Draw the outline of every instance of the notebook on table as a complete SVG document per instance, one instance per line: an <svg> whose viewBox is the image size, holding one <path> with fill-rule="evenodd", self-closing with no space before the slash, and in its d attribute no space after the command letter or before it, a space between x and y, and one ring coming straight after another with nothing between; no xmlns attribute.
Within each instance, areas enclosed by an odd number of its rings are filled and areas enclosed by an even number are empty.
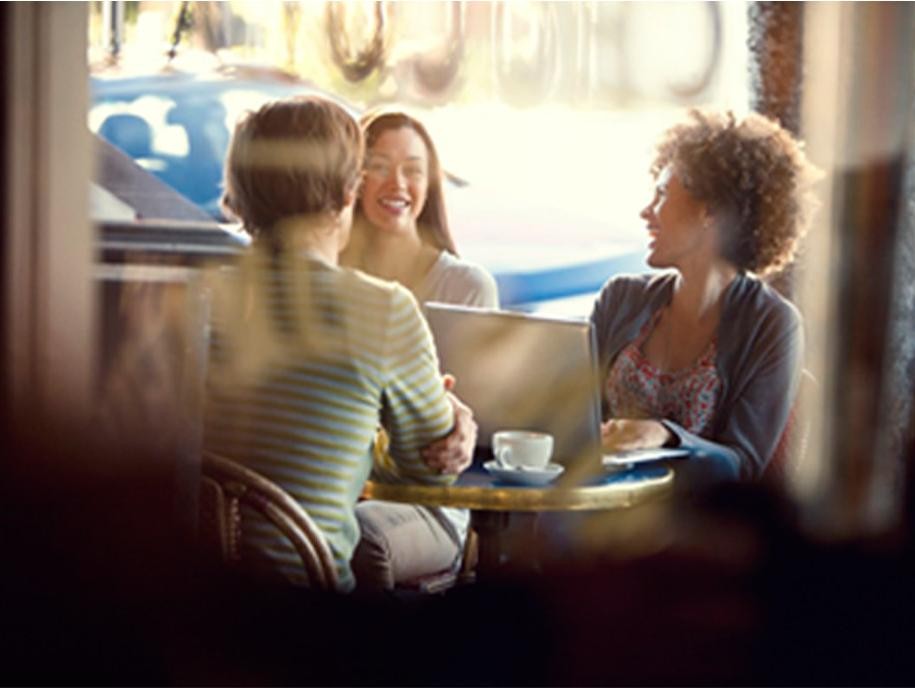
<svg viewBox="0 0 915 688"><path fill-rule="evenodd" d="M452 373L456 379L455 393L472 408L479 428L478 446L489 448L494 431L505 429L533 430L550 433L555 438L552 461L564 465L566 474L588 476L601 472L600 422L601 418L596 340L592 324L587 319L572 319L435 303L426 303L425 310L439 356L442 372Z"/></svg>

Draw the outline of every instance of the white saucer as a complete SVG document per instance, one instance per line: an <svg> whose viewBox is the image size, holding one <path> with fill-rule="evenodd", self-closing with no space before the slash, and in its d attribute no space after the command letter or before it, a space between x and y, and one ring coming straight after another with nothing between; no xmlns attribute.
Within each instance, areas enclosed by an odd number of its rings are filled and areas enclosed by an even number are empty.
<svg viewBox="0 0 915 688"><path fill-rule="evenodd" d="M560 475L564 471L564 466L554 463L550 463L542 469L526 468L507 468L501 465L494 459L485 463L483 467L492 475L502 481L531 486L543 486L548 484Z"/></svg>

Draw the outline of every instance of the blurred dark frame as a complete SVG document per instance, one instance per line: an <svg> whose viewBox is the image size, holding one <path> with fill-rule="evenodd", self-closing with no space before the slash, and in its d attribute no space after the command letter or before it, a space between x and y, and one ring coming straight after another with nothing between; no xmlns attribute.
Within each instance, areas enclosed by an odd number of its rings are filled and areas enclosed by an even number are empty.
<svg viewBox="0 0 915 688"><path fill-rule="evenodd" d="M208 301L197 271L182 267L162 265L103 265L96 265L94 276L99 296L99 319L95 422L101 437L106 439L112 448L131 457L155 456L172 464L169 470L174 480L174 508L178 523L191 534L196 530L198 490L202 441L202 409L208 345Z"/></svg>

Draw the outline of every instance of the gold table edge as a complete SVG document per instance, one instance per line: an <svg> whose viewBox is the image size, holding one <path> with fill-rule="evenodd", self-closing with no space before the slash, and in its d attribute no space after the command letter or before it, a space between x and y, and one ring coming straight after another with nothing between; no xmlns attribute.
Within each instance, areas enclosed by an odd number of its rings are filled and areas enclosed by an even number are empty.
<svg viewBox="0 0 915 688"><path fill-rule="evenodd" d="M623 483L573 488L560 487L536 488L465 486L441 486L392 484L368 481L362 493L365 498L379 500L439 507L454 507L481 510L506 511L568 511L605 510L626 508L658 498L667 496L672 492L674 473L671 468L664 476L648 479L635 485Z"/></svg>

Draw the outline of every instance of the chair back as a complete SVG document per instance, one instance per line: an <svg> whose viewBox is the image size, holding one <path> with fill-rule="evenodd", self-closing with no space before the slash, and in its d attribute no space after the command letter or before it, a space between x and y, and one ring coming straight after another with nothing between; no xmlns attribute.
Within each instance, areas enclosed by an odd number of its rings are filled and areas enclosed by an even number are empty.
<svg viewBox="0 0 915 688"><path fill-rule="evenodd" d="M226 563L235 564L241 561L241 537L243 528L241 504L257 510L286 537L300 556L308 587L327 590L337 590L338 576L333 557L324 535L304 509L285 491L267 478L236 462L209 452L203 452L200 492L200 533L204 545L217 553Z"/></svg>
<svg viewBox="0 0 915 688"><path fill-rule="evenodd" d="M810 420L804 415L805 399L816 390L818 384L815 377L806 369L802 369L797 395L791 409L788 420L764 475L768 479L775 479L781 481L797 473L806 453L811 429Z"/></svg>

